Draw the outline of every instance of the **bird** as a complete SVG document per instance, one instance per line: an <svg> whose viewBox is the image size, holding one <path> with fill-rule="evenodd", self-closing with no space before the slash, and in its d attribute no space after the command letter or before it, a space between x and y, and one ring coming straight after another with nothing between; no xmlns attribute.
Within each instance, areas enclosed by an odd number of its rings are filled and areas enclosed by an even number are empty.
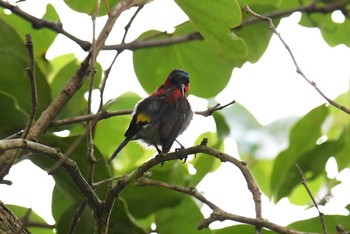
<svg viewBox="0 0 350 234"><path fill-rule="evenodd" d="M190 84L189 73L181 69L174 69L167 77L164 83L157 88L151 95L137 103L132 114L132 119L127 130L124 134L125 138L117 148L109 159L109 164L125 146L132 140L140 140L149 145L154 145L159 155L160 154L167 154L175 141L177 141L183 149L183 146L175 139L181 134L182 134L189 125L193 117L193 112L185 94L188 93ZM161 150L157 147L161 145Z"/></svg>

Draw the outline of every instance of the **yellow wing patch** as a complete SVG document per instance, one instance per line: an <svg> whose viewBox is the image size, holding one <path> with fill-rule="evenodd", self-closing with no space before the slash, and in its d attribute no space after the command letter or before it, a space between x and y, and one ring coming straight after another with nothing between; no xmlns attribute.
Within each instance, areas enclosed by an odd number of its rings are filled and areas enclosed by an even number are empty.
<svg viewBox="0 0 350 234"><path fill-rule="evenodd" d="M137 113L136 119L136 123L143 122L150 122L150 117L144 113L142 112L138 114Z"/></svg>

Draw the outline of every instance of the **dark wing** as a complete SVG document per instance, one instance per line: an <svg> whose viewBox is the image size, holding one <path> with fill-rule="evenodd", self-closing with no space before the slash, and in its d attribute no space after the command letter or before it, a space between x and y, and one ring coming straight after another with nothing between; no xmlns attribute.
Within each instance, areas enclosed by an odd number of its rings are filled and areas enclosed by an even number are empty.
<svg viewBox="0 0 350 234"><path fill-rule="evenodd" d="M179 135L181 133L184 131L184 127L187 127L192 116L192 111L188 102L186 98L179 98L176 104L172 105L165 105L162 111L162 116L160 124L160 136L162 144L162 152L167 153L170 149L173 143Z"/></svg>

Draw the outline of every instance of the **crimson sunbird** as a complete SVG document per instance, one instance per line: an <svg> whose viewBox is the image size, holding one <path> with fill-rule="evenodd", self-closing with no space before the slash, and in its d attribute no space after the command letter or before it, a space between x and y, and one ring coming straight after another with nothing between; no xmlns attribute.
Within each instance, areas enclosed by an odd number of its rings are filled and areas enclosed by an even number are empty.
<svg viewBox="0 0 350 234"><path fill-rule="evenodd" d="M123 149L130 140L141 140L150 145L154 145L158 152L163 154L168 153L177 137L186 129L192 120L193 114L191 107L186 97L189 90L189 75L186 71L178 69L174 69L168 76L163 84L148 97L142 100L135 106L130 124L124 135L125 139L118 147L109 159L109 162ZM157 147L161 145L161 150Z"/></svg>

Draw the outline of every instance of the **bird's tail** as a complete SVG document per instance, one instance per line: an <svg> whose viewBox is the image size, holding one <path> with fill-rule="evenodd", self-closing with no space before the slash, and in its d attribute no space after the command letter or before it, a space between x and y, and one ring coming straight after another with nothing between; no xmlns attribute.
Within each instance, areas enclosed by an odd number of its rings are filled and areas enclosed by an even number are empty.
<svg viewBox="0 0 350 234"><path fill-rule="evenodd" d="M111 162L117 155L127 144L130 140L129 136L128 138L127 136L124 140L118 147L114 152L110 158L109 157L108 163L112 163Z"/></svg>

